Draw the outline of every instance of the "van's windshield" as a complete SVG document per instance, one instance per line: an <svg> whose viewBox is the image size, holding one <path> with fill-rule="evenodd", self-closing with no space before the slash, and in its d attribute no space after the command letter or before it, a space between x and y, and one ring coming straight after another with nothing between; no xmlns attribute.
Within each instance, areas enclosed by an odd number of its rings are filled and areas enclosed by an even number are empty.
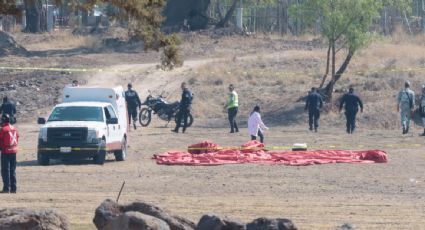
<svg viewBox="0 0 425 230"><path fill-rule="evenodd" d="M101 107L95 107L75 106L71 106L69 107L56 107L51 114L48 120L49 121L94 121L103 122L104 120L103 115L103 111Z"/></svg>

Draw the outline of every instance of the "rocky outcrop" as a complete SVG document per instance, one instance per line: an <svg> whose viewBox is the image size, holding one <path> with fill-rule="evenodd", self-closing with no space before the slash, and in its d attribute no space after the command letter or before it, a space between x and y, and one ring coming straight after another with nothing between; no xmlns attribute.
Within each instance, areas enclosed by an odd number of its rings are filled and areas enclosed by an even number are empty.
<svg viewBox="0 0 425 230"><path fill-rule="evenodd" d="M103 230L115 229L138 229L161 230L191 230L195 229L195 224L184 218L178 216L172 215L156 206L141 202L135 202L128 205L122 205L110 200L105 200L96 210L93 221L96 227ZM132 227L137 226L137 228Z"/></svg>
<svg viewBox="0 0 425 230"><path fill-rule="evenodd" d="M206 215L202 216L196 228L196 230L244 230L246 226L242 223L238 221L231 220L226 218L222 218L216 215L213 215L209 214L211 215Z"/></svg>
<svg viewBox="0 0 425 230"><path fill-rule="evenodd" d="M64 230L69 229L69 223L66 216L56 211L52 210L36 210L22 209L17 208L13 209L0 209L0 229L26 230L28 229L45 230L57 230L59 229Z"/></svg>
<svg viewBox="0 0 425 230"><path fill-rule="evenodd" d="M273 219L263 218L259 218L246 225L247 226L247 230L297 230L296 226L295 226L291 220L287 219Z"/></svg>

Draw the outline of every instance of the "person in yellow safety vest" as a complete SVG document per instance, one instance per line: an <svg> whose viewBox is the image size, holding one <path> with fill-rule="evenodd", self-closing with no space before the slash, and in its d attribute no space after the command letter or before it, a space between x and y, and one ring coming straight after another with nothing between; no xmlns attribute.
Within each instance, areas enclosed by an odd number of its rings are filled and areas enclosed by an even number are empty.
<svg viewBox="0 0 425 230"><path fill-rule="evenodd" d="M233 84L230 84L229 87L229 92L226 105L225 107L227 108L228 117L231 129L230 133L240 132L237 125L236 118L238 111L238 96L237 92L236 92Z"/></svg>

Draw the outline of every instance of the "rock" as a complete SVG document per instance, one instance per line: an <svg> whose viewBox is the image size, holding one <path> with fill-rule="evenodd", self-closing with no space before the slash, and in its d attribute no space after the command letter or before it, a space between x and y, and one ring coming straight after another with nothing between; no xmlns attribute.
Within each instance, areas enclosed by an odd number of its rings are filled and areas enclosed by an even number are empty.
<svg viewBox="0 0 425 230"><path fill-rule="evenodd" d="M122 207L122 206L117 203L110 200L106 200L96 209L95 214L93 221L95 225L98 229L109 229L106 227L111 224L110 222L119 217L119 216L123 214Z"/></svg>
<svg viewBox="0 0 425 230"><path fill-rule="evenodd" d="M109 219L105 224L100 227L96 225L97 228L103 230L113 230L117 229L124 230L170 230L170 228L166 222L157 218L143 214L139 212L125 212L127 213L122 213L118 216L114 216Z"/></svg>
<svg viewBox="0 0 425 230"><path fill-rule="evenodd" d="M337 230L354 230L355 228L355 226L351 224L347 223L344 224L336 229Z"/></svg>
<svg viewBox="0 0 425 230"><path fill-rule="evenodd" d="M195 229L195 224L192 222L184 218L177 216L175 216L171 215L158 207L146 203L140 202L136 202L124 207L124 212L133 211L140 212L147 215L153 216L160 219L164 221L169 225L171 230L191 230Z"/></svg>
<svg viewBox="0 0 425 230"><path fill-rule="evenodd" d="M291 220L287 219L275 219L259 218L248 224L247 223L246 229L249 230L297 230L296 226L293 224Z"/></svg>
<svg viewBox="0 0 425 230"><path fill-rule="evenodd" d="M53 210L37 210L21 209L18 208L14 209L0 209L0 229L12 229L16 230L39 229L46 230L69 229L69 223L67 219L64 215L57 212Z"/></svg>
<svg viewBox="0 0 425 230"><path fill-rule="evenodd" d="M105 200L96 210L94 219L92 220L98 229L115 229L110 227L118 223L125 225L126 224L124 215L127 213L131 213L135 212L154 217L163 221L168 224L170 230L191 230L195 229L194 223L181 217L171 215L159 208L155 206L141 202L135 202L129 205L121 205L113 201L109 200ZM158 226L164 226L159 224Z"/></svg>
<svg viewBox="0 0 425 230"><path fill-rule="evenodd" d="M137 230L141 229L152 230L170 230L170 228L168 224L164 221L155 217L143 214L139 212L125 212L124 217L128 219L128 229L132 229Z"/></svg>
<svg viewBox="0 0 425 230"><path fill-rule="evenodd" d="M28 53L28 51L23 47L16 42L11 34L7 33L3 31L0 31L0 56L13 55L27 55Z"/></svg>
<svg viewBox="0 0 425 230"><path fill-rule="evenodd" d="M204 215L200 220L196 228L198 230L241 230L245 229L245 227L242 223L224 218L224 219L219 217L215 215Z"/></svg>

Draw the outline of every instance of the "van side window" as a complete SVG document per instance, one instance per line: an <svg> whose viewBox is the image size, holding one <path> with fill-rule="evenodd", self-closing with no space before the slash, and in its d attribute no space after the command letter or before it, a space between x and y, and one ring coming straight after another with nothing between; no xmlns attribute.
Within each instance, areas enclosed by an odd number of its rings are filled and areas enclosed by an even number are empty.
<svg viewBox="0 0 425 230"><path fill-rule="evenodd" d="M107 107L104 108L105 115L107 122L111 117L111 116L107 108Z"/></svg>
<svg viewBox="0 0 425 230"><path fill-rule="evenodd" d="M113 106L108 106L107 108L109 113L112 119L113 118L117 118L117 116L115 112L112 107Z"/></svg>

